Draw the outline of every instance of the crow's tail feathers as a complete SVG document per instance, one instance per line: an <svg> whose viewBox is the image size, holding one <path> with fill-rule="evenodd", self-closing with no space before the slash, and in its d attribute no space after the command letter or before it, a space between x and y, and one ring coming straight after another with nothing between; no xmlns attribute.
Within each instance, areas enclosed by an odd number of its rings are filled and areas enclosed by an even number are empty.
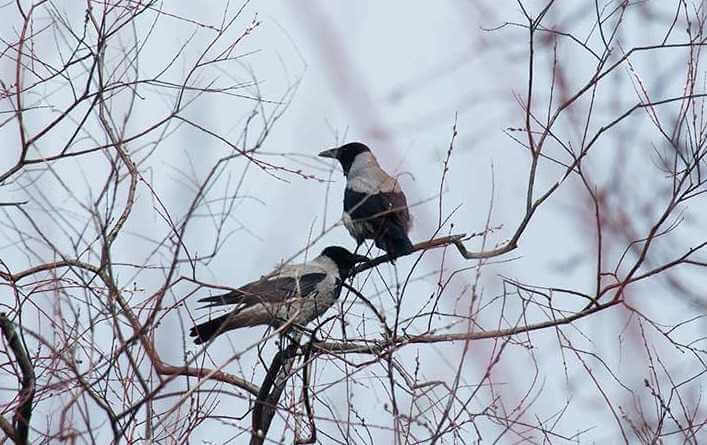
<svg viewBox="0 0 707 445"><path fill-rule="evenodd" d="M277 325L277 321L272 313L266 309L258 311L248 311L242 312L234 311L194 326L190 331L190 337L196 337L193 341L197 344L202 344L223 333L228 331L245 327L250 327L260 325Z"/></svg>
<svg viewBox="0 0 707 445"><path fill-rule="evenodd" d="M194 326L190 329L190 337L196 337L194 340L195 344L204 344L223 331L224 324L230 315L231 314L227 314Z"/></svg>
<svg viewBox="0 0 707 445"><path fill-rule="evenodd" d="M375 241L376 246L384 250L393 258L409 254L413 248L413 244L408 237L406 233L401 230L390 230L383 236Z"/></svg>

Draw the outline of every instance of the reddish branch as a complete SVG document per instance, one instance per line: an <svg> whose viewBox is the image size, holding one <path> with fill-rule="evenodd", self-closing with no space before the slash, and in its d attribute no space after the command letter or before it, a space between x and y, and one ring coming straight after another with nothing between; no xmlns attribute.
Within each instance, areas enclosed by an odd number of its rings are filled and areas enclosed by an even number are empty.
<svg viewBox="0 0 707 445"><path fill-rule="evenodd" d="M518 247L518 241L521 235L528 223L535 209L535 206L531 213L527 214L518 229L516 234L505 244L498 248L486 251L469 251L462 242L468 238L466 234L460 234L445 236L433 239L415 244L407 255L417 252L454 245L460 254L466 259L485 259L495 257L510 252ZM353 274L360 273L384 263L388 262L392 259L390 255L384 254L358 266L354 269ZM541 204L538 201L537 205Z"/></svg>

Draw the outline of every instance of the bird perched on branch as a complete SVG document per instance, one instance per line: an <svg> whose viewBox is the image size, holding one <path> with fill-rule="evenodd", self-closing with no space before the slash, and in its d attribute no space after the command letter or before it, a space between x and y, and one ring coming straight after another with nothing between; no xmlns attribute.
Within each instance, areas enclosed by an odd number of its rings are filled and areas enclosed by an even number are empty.
<svg viewBox="0 0 707 445"><path fill-rule="evenodd" d="M337 159L341 165L347 181L344 196L343 224L359 246L366 239L372 239L377 247L381 248L394 258L409 253L413 246L408 236L411 224L406 198L396 178L389 175L380 167L375 157L365 144L355 142L318 153L322 157Z"/></svg>
<svg viewBox="0 0 707 445"><path fill-rule="evenodd" d="M355 264L369 260L366 256L353 254L343 247L331 246L324 249L319 256L307 263L283 266L264 278L247 284L226 294L203 298L197 301L207 303L206 307L229 305L237 305L230 313L192 327L190 333L196 344L202 344L223 333L234 329L259 325L269 325L277 328L288 322L303 326L320 316L330 308L339 296L342 283L350 274Z"/></svg>

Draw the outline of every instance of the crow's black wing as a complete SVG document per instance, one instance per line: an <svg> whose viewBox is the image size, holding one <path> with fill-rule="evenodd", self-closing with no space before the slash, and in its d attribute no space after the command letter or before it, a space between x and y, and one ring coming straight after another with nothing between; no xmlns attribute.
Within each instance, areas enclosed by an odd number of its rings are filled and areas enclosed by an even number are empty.
<svg viewBox="0 0 707 445"><path fill-rule="evenodd" d="M402 192L384 192L372 194L357 192L351 189L347 188L344 195L344 209L350 216L352 220L371 220L380 218L389 224L395 224L406 234L409 227L409 216L406 198Z"/></svg>
<svg viewBox="0 0 707 445"><path fill-rule="evenodd" d="M240 288L224 294L203 298L197 301L204 303L209 303L205 307L210 307L224 305L232 305L237 304L248 306L259 303L276 303L281 302L298 295L305 296L316 290L316 286L326 277L326 273L308 273L297 278L293 277L277 277L268 279L264 279L249 283Z"/></svg>

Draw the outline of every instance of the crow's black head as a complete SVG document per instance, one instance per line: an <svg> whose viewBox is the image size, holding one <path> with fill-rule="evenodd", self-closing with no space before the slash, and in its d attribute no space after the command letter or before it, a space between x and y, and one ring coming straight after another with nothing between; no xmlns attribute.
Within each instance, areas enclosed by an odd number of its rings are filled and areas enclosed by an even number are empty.
<svg viewBox="0 0 707 445"><path fill-rule="evenodd" d="M337 148L327 150L319 153L319 156L337 159L342 166L345 175L347 175L357 155L366 152L370 152L370 149L365 144L358 142L351 142L353 143L348 143Z"/></svg>
<svg viewBox="0 0 707 445"><path fill-rule="evenodd" d="M339 270L339 273L342 279L348 276L353 268L357 263L369 261L369 259L365 256L354 254L342 247L336 246L329 246L322 251L322 255L326 256L336 263Z"/></svg>

